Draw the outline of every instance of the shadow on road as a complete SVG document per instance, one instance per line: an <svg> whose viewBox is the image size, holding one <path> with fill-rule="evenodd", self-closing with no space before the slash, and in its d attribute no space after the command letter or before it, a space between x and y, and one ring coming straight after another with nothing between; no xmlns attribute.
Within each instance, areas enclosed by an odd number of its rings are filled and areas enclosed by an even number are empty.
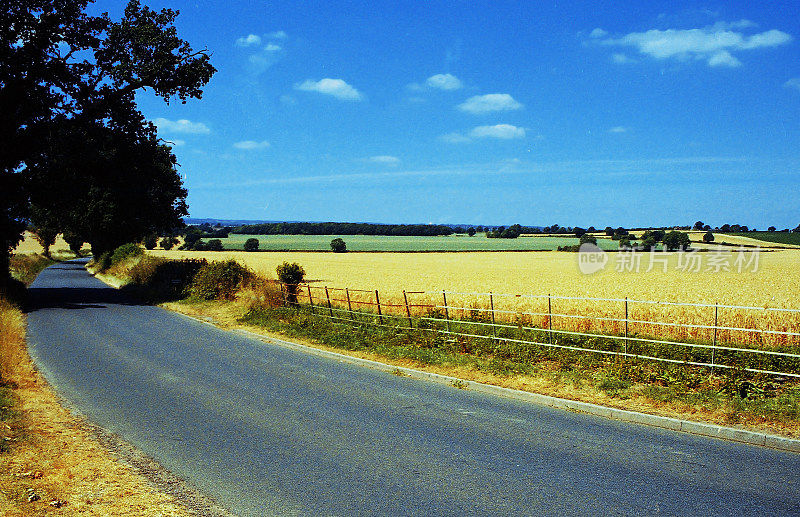
<svg viewBox="0 0 800 517"><path fill-rule="evenodd" d="M116 289L109 287L91 276L84 267L86 260L74 260L55 265L45 269L29 288L25 308L26 313L44 309L58 308L65 309L91 309L106 308L110 305L141 305L135 299ZM57 283L51 282L51 277L58 278Z"/></svg>

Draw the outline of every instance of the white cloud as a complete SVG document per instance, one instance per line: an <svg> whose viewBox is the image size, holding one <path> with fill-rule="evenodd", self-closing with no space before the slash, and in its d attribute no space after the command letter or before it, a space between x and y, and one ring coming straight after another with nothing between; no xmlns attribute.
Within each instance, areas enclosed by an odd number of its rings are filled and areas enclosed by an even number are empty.
<svg viewBox="0 0 800 517"><path fill-rule="evenodd" d="M629 128L622 126L616 126L609 129L608 132L617 134L622 133L629 131Z"/></svg>
<svg viewBox="0 0 800 517"><path fill-rule="evenodd" d="M459 133L453 132L440 136L439 139L445 142L455 144L459 143L463 143L471 141L471 139Z"/></svg>
<svg viewBox="0 0 800 517"><path fill-rule="evenodd" d="M260 36L254 34L250 34L245 37L241 37L236 40L236 45L241 47L245 47L258 46L261 44L262 40Z"/></svg>
<svg viewBox="0 0 800 517"><path fill-rule="evenodd" d="M363 95L350 85L340 79L323 78L319 81L307 80L302 83L295 85L295 89L303 91L312 91L333 96L341 100L358 101L363 99Z"/></svg>
<svg viewBox="0 0 800 517"><path fill-rule="evenodd" d="M399 165L401 161L398 157L386 155L381 155L377 156L373 156L367 159L368 162L375 163L384 164L386 165L395 166Z"/></svg>
<svg viewBox="0 0 800 517"><path fill-rule="evenodd" d="M473 96L458 106L459 110L475 114L480 114L498 111L504 111L520 109L524 106L515 100L510 94L487 94L485 95Z"/></svg>
<svg viewBox="0 0 800 517"><path fill-rule="evenodd" d="M426 80L426 84L428 87L443 90L454 90L462 88L462 82L456 77L448 73L449 74L437 74L430 77Z"/></svg>
<svg viewBox="0 0 800 517"><path fill-rule="evenodd" d="M405 87L410 91L415 92L419 92L424 91L424 87L418 83L414 82L415 83L410 83Z"/></svg>
<svg viewBox="0 0 800 517"><path fill-rule="evenodd" d="M737 67L742 65L741 61L740 61L729 53L728 51L720 51L711 56L708 60L709 66L716 67L722 66L731 67Z"/></svg>
<svg viewBox="0 0 800 517"><path fill-rule="evenodd" d="M616 39L607 39L602 41L604 45L633 47L643 54L655 59L698 60L706 61L709 66L717 67L722 66L733 67L740 66L742 62L731 53L746 50L775 47L788 43L793 39L791 35L774 29L765 32L749 35L732 29L751 29L756 25L746 19L732 23L719 22L712 26L699 29L685 29L650 30L645 32L631 33Z"/></svg>
<svg viewBox="0 0 800 517"><path fill-rule="evenodd" d="M601 28L594 28L589 35L592 38L600 38L605 37L609 33Z"/></svg>
<svg viewBox="0 0 800 517"><path fill-rule="evenodd" d="M509 139L524 138L526 134L525 129L523 128L507 124L498 124L493 126L480 126L476 127L470 131L470 136L477 138L486 138Z"/></svg>
<svg viewBox="0 0 800 517"><path fill-rule="evenodd" d="M192 122L186 119L181 119L176 121L172 121L165 118L157 118L152 121L157 127L159 131L170 133L201 134L206 134L210 133L210 129L205 124L198 122Z"/></svg>
<svg viewBox="0 0 800 517"><path fill-rule="evenodd" d="M796 89L794 90L800 91L800 77L795 77L797 78L793 78L786 81L783 86L792 89Z"/></svg>
<svg viewBox="0 0 800 517"><path fill-rule="evenodd" d="M265 149L271 146L268 141L255 142L257 141L246 140L248 141L243 141L234 143L233 146L238 149L243 150L254 150Z"/></svg>
<svg viewBox="0 0 800 517"><path fill-rule="evenodd" d="M279 30L268 34L266 36L271 39L278 39L283 40L288 38L288 34L284 31L283 30Z"/></svg>
<svg viewBox="0 0 800 517"><path fill-rule="evenodd" d="M293 96L286 94L282 95L281 95L279 99L281 103L288 106L293 105L297 103L296 99Z"/></svg>
<svg viewBox="0 0 800 517"><path fill-rule="evenodd" d="M614 63L621 64L627 64L636 62L637 61L622 53L614 53L611 58Z"/></svg>
<svg viewBox="0 0 800 517"><path fill-rule="evenodd" d="M268 43L264 48L264 51L271 52L275 52L279 51L283 48L282 47L276 44L272 43Z"/></svg>

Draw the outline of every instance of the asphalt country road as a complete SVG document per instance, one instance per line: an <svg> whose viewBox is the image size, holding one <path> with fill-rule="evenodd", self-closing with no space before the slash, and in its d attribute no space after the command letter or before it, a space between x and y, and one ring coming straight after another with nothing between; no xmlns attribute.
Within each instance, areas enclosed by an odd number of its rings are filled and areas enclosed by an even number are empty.
<svg viewBox="0 0 800 517"><path fill-rule="evenodd" d="M593 417L398 376L270 344L214 328L156 307L139 305L86 273L81 262L72 261L47 268L31 286L27 336L33 358L55 390L88 419L132 444L229 510L240 515L588 515L612 514L759 515L800 515L800 455Z"/></svg>

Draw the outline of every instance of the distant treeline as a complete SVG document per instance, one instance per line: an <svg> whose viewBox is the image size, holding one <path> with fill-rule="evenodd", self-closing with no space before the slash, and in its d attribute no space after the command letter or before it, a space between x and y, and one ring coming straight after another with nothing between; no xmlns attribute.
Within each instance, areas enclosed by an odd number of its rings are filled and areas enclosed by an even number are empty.
<svg viewBox="0 0 800 517"><path fill-rule="evenodd" d="M282 222L236 226L231 233L251 235L374 235L397 236L432 236L451 235L456 232L450 226L438 225L410 224L393 225L362 223L342 223L328 222L322 223L300 222Z"/></svg>

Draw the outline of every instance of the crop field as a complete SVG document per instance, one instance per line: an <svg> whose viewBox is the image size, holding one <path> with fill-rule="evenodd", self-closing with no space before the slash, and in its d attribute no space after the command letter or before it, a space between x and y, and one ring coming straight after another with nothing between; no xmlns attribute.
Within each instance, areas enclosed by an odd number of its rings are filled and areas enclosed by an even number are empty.
<svg viewBox="0 0 800 517"><path fill-rule="evenodd" d="M561 252L521 253L431 253L405 254L282 252L245 253L241 252L186 252L153 250L152 254L176 259L204 257L212 261L232 258L273 279L276 266L285 261L301 263L311 287L349 288L353 292L351 301L364 305L374 300L374 289L379 290L381 303L385 309L405 312L403 291L425 294L408 294L410 305L442 305L442 290L447 291L448 306L466 308L452 313L453 317L469 316L474 308L486 310L492 302L496 311L505 311L509 319L518 318L520 313L531 313L539 316L525 316L533 324L542 326L548 323L546 314L549 309L558 314L609 319L599 320L576 317L553 317L552 324L559 329L619 333L624 323L615 320L624 318L624 298L628 297L629 320L669 322L681 322L709 326L714 324L714 307L697 307L638 303L632 300L751 306L763 308L800 308L800 251L788 250L754 253L698 253L694 257L705 261L686 271L687 257L674 253L656 255L656 259L666 258L665 262L652 262L650 253L637 253L641 260L638 267L629 267L632 253L609 253L606 268L593 274L583 274L578 268L578 254ZM800 332L800 319L796 313L721 308L717 312L718 326L755 327L765 330ZM663 325L631 324L630 332L687 340L709 341L713 331L702 327L688 328ZM763 347L797 345L797 337L720 330L718 340ZM576 297L614 299L619 301L551 299L548 309L547 294L557 297ZM722 259L727 260L727 266L716 270ZM316 288L313 297L324 296ZM494 293L491 303L487 294Z"/></svg>
<svg viewBox="0 0 800 517"><path fill-rule="evenodd" d="M735 234L735 235L763 242L781 244L785 245L800 246L800 232L744 232ZM725 239L731 237L731 235L724 235Z"/></svg>
<svg viewBox="0 0 800 517"><path fill-rule="evenodd" d="M284 250L301 251L330 251L330 241L338 237L342 238L350 251L412 252L461 251L534 251L555 250L560 246L578 245L579 241L575 237L548 236L522 237L515 239L490 239L481 234L470 237L466 235L438 236L434 237L414 236L320 235L254 235L232 234L227 238L221 240L225 249L242 250L245 241L249 238L259 239L259 249L264 250L280 251ZM618 248L617 242L609 239L598 239L598 244L602 249L611 250Z"/></svg>

